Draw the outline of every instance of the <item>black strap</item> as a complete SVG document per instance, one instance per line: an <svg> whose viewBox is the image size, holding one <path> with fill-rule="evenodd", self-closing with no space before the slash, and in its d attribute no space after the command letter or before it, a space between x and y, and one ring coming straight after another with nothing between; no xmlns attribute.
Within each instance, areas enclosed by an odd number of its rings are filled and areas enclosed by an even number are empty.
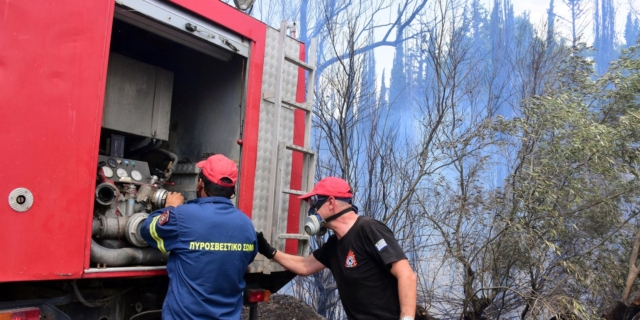
<svg viewBox="0 0 640 320"><path fill-rule="evenodd" d="M326 224L327 223L338 218L343 215L351 211L357 212L353 207L349 207L330 217L324 220Z"/></svg>

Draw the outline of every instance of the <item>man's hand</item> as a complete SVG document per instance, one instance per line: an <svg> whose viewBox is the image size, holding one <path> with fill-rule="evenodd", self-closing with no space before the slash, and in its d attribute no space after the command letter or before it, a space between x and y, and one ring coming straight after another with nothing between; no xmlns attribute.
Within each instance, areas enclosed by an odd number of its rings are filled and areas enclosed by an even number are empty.
<svg viewBox="0 0 640 320"><path fill-rule="evenodd" d="M169 207L170 206L176 207L183 204L184 202L184 198L181 193L177 192L168 192L165 201L165 207Z"/></svg>
<svg viewBox="0 0 640 320"><path fill-rule="evenodd" d="M276 253L277 249L273 248L267 241L264 237L262 232L256 232L257 239L258 243L258 252L260 253L269 259L273 259Z"/></svg>

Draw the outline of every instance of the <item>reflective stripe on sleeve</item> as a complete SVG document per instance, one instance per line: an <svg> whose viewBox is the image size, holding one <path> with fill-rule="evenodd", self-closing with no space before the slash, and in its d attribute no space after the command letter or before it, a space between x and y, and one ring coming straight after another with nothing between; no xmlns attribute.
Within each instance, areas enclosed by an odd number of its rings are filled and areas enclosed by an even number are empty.
<svg viewBox="0 0 640 320"><path fill-rule="evenodd" d="M164 247L164 242L162 238L157 234L156 227L157 224L160 216L159 215L155 217L154 217L151 223L150 228L150 232L152 237L157 243L157 247L162 253L166 253L166 251Z"/></svg>

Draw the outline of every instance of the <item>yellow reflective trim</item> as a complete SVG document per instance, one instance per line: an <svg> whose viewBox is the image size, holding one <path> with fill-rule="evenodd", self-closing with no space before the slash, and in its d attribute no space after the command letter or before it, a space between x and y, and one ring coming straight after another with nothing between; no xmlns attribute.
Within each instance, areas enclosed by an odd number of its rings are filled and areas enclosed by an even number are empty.
<svg viewBox="0 0 640 320"><path fill-rule="evenodd" d="M154 217L151 223L150 228L150 232L153 239L156 240L158 249L163 253L167 253L164 247L164 242L162 238L158 235L156 230L157 220L158 222L160 216L158 215L159 216Z"/></svg>

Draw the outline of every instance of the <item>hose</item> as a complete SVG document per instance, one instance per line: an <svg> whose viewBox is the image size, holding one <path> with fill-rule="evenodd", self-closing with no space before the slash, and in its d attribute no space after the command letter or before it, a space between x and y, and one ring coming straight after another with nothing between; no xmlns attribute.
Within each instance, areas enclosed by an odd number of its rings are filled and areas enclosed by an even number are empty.
<svg viewBox="0 0 640 320"><path fill-rule="evenodd" d="M84 305L88 307L101 307L105 305L111 300L133 289L135 287L130 287L115 294L111 296L104 298L92 301L91 302L86 300L81 294L78 288L77 284L77 280L72 281L72 286L77 299Z"/></svg>
<svg viewBox="0 0 640 320"><path fill-rule="evenodd" d="M118 267L134 265L165 265L168 259L168 254L164 254L153 248L130 248L110 249L102 246L92 239L91 245L90 258L91 262L105 265L109 267Z"/></svg>
<svg viewBox="0 0 640 320"><path fill-rule="evenodd" d="M178 161L178 159L177 155L171 152L164 149L157 148L152 151L160 153L162 154L170 158L171 158L171 162L168 168L166 169L165 174L163 181L168 181L170 178Z"/></svg>

